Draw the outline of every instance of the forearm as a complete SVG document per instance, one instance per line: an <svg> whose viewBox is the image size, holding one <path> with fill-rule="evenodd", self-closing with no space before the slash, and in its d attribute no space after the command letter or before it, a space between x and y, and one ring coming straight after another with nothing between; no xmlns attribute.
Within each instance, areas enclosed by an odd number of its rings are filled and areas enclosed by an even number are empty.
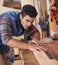
<svg viewBox="0 0 58 65"><path fill-rule="evenodd" d="M23 42L13 39L11 39L7 44L8 46L21 49L28 49L33 47L33 46L27 43Z"/></svg>
<svg viewBox="0 0 58 65"><path fill-rule="evenodd" d="M42 45L40 46L34 44L30 44L26 43L13 39L11 39L6 45L10 46L11 47L22 49L28 49L33 51L34 50L40 50L38 51L42 50L46 51L46 48L43 46Z"/></svg>

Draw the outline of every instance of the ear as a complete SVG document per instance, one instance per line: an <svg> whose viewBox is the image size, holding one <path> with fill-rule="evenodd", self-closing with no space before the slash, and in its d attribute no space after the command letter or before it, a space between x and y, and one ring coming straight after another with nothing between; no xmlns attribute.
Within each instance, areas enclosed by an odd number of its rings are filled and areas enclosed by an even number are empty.
<svg viewBox="0 0 58 65"><path fill-rule="evenodd" d="M20 19L22 19L22 14L20 14Z"/></svg>

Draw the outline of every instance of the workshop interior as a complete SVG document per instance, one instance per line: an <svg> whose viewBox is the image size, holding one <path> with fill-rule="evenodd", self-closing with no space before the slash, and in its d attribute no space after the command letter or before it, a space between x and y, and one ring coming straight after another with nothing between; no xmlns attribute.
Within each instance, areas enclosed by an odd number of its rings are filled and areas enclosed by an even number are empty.
<svg viewBox="0 0 58 65"><path fill-rule="evenodd" d="M12 48L11 46L11 53L10 51L11 55L11 58L9 59L11 63L12 61L12 65L58 65L58 0L0 0L0 13L2 13L8 11L12 11L10 10L15 11L19 11L20 12L23 6L27 4L33 5L36 9L38 13L38 15L36 17L35 22L34 20L33 24L37 29L40 33L40 40L43 44L44 45L48 48L48 51L35 51L25 50L16 48ZM32 40L32 36L28 33L30 31L26 30L28 31L22 35L17 37L18 36L13 36L13 38L19 41L26 42L30 42L28 41ZM3 63L2 61L0 65L4 64Z"/></svg>

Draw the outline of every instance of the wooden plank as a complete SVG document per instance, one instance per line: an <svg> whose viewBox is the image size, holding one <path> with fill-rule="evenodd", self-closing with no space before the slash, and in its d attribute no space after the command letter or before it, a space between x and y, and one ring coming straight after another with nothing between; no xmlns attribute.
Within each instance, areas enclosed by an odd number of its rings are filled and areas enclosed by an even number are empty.
<svg viewBox="0 0 58 65"><path fill-rule="evenodd" d="M49 59L46 54L42 51L38 52L39 51L33 51L34 54L38 61L40 65L58 65L58 62L54 59Z"/></svg>
<svg viewBox="0 0 58 65"><path fill-rule="evenodd" d="M21 3L19 2L8 2L4 1L3 6L4 6L17 9L21 9Z"/></svg>
<svg viewBox="0 0 58 65"><path fill-rule="evenodd" d="M11 65L22 65L21 60L18 60L14 61L15 62Z"/></svg>
<svg viewBox="0 0 58 65"><path fill-rule="evenodd" d="M27 4L28 4L32 5L32 0L21 0L21 5L22 7Z"/></svg>
<svg viewBox="0 0 58 65"><path fill-rule="evenodd" d="M46 55L44 51L39 51L41 52L35 51L33 51L34 54L38 61L40 65L58 65L58 41L55 41L51 44L44 44L48 49L48 53L52 55L54 57L51 59Z"/></svg>
<svg viewBox="0 0 58 65"><path fill-rule="evenodd" d="M57 61L58 59L58 41L53 42L55 43L50 44L46 44L44 45L48 48L48 52L52 54Z"/></svg>
<svg viewBox="0 0 58 65"><path fill-rule="evenodd" d="M14 50L14 55L19 55L19 49L17 48L13 48Z"/></svg>
<svg viewBox="0 0 58 65"><path fill-rule="evenodd" d="M28 50L24 50L22 51L22 58L23 58L22 61L23 61L23 65L58 65L58 42L55 43L55 42L51 44L44 44L48 48L48 51L47 51L48 52L48 55L44 51L34 51L33 52ZM52 56L52 58L49 58L49 56ZM48 56L48 55L50 55Z"/></svg>
<svg viewBox="0 0 58 65"><path fill-rule="evenodd" d="M23 65L40 65L36 58L35 57L32 51L26 50L21 51L22 55L21 53L22 57L22 61Z"/></svg>

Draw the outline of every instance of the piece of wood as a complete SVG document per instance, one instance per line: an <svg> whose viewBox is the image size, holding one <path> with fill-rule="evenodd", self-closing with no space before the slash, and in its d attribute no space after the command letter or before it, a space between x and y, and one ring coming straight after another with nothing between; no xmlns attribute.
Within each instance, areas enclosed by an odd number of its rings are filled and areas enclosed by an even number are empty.
<svg viewBox="0 0 58 65"><path fill-rule="evenodd" d="M4 2L3 5L4 6L17 9L21 9L21 3L19 2Z"/></svg>
<svg viewBox="0 0 58 65"><path fill-rule="evenodd" d="M29 50L24 50L20 52L22 53L22 62L23 62L23 65L58 65L58 41L55 41L54 43L51 44L44 44L48 48L47 54L44 51L29 51ZM49 57L50 55L52 58ZM47 54L49 54L47 55ZM48 55L49 55L49 56Z"/></svg>
<svg viewBox="0 0 58 65"><path fill-rule="evenodd" d="M27 50L23 50L22 52L21 50L21 54L22 56L21 57L23 65L40 65L36 58L35 57L32 51Z"/></svg>
<svg viewBox="0 0 58 65"><path fill-rule="evenodd" d="M40 65L58 65L58 62L54 59L49 59L47 55L42 51L38 52L39 51L35 51L33 52L38 61ZM52 61L52 62L51 63L51 61Z"/></svg>
<svg viewBox="0 0 58 65"><path fill-rule="evenodd" d="M44 51L39 51L41 52L35 51L33 51L34 54L38 61L40 65L58 65L58 41L55 41L51 44L44 44L48 49L48 53L52 55L54 57L51 59L46 55Z"/></svg>
<svg viewBox="0 0 58 65"><path fill-rule="evenodd" d="M18 60L14 61L15 62L11 65L22 65L21 60Z"/></svg>
<svg viewBox="0 0 58 65"><path fill-rule="evenodd" d="M58 59L58 41L53 42L55 43L50 44L46 44L44 45L48 48L48 52L52 54L57 61Z"/></svg>
<svg viewBox="0 0 58 65"><path fill-rule="evenodd" d="M13 48L14 50L14 55L19 55L19 49L17 48Z"/></svg>

